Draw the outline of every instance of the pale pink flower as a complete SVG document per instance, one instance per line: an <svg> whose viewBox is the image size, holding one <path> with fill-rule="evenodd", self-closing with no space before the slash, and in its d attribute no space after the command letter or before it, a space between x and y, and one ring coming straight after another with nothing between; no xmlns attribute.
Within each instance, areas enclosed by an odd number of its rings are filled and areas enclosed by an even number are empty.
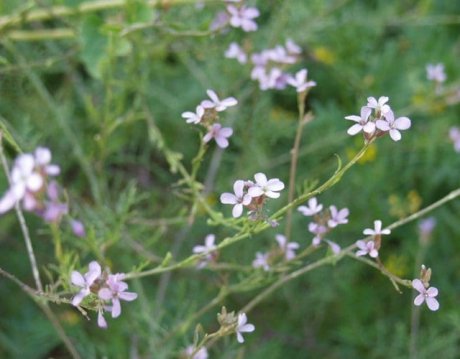
<svg viewBox="0 0 460 359"><path fill-rule="evenodd" d="M336 254L336 255L340 253L341 249L340 245L332 241L326 239L325 241L329 246L334 254Z"/></svg>
<svg viewBox="0 0 460 359"><path fill-rule="evenodd" d="M289 54L298 55L302 53L302 48L291 39L288 39L285 44L285 46Z"/></svg>
<svg viewBox="0 0 460 359"><path fill-rule="evenodd" d="M269 271L270 267L268 263L269 255L269 253L265 253L257 252L256 254L256 258L253 260L252 265L255 268L262 268L266 271Z"/></svg>
<svg viewBox="0 0 460 359"><path fill-rule="evenodd" d="M378 100L376 98L372 97L368 97L367 101L368 101L367 105L366 106L370 108L375 110L376 113L385 114L391 110L390 106L386 104L388 102L389 98L385 96L381 96Z"/></svg>
<svg viewBox="0 0 460 359"><path fill-rule="evenodd" d="M104 317L103 315L103 311L104 310L100 309L98 311L97 323L100 328L106 329L108 327L107 322Z"/></svg>
<svg viewBox="0 0 460 359"><path fill-rule="evenodd" d="M70 223L72 231L77 237L85 237L86 235L86 233L84 225L81 221L75 220L71 219L73 220L70 220Z"/></svg>
<svg viewBox="0 0 460 359"><path fill-rule="evenodd" d="M449 131L449 136L454 145L454 147L455 151L460 153L460 128L458 127L451 127Z"/></svg>
<svg viewBox="0 0 460 359"><path fill-rule="evenodd" d="M431 235L431 234L434 229L436 225L436 219L433 217L428 217L428 218L421 220L418 226L421 235L427 236Z"/></svg>
<svg viewBox="0 0 460 359"><path fill-rule="evenodd" d="M241 216L243 212L243 206L246 206L250 204L253 198L248 194L244 193L245 181L241 180L236 180L233 186L234 190L234 194L230 193L225 193L221 194L220 199L221 203L226 204L230 204L234 205L232 212L233 217L237 218Z"/></svg>
<svg viewBox="0 0 460 359"><path fill-rule="evenodd" d="M308 200L308 205L306 206L302 206L298 207L298 211L302 213L305 216L312 216L318 213L323 209L323 205L318 203L317 198L313 197Z"/></svg>
<svg viewBox="0 0 460 359"><path fill-rule="evenodd" d="M206 254L206 256L201 259L198 265L198 268L204 268L213 258L213 252L218 248L215 244L215 235L213 234L208 234L205 238L205 244L203 245L197 245L193 247L193 253L198 254Z"/></svg>
<svg viewBox="0 0 460 359"><path fill-rule="evenodd" d="M297 89L295 90L300 93L306 91L308 88L316 86L316 82L314 81L306 81L307 79L307 69L303 69L296 73L296 74L294 78L292 78L292 77L287 80L288 84L289 84Z"/></svg>
<svg viewBox="0 0 460 359"><path fill-rule="evenodd" d="M278 198L280 195L279 191L283 190L285 186L283 182L276 178L268 180L264 173L258 173L254 175L255 181L255 185L248 189L248 194L252 197L258 197L262 195L271 198Z"/></svg>
<svg viewBox="0 0 460 359"><path fill-rule="evenodd" d="M51 157L52 159L51 151L47 148L42 147L38 147L35 151L34 155L35 159L35 162L36 166L41 168L41 169L46 175L51 176L56 176L60 174L60 169L59 165L51 164Z"/></svg>
<svg viewBox="0 0 460 359"><path fill-rule="evenodd" d="M201 106L205 108L205 109L212 108L219 112L223 111L230 107L237 105L237 100L233 97L226 98L222 100L220 100L216 93L212 90L208 89L207 91L208 97L209 95L210 100L204 100L201 102Z"/></svg>
<svg viewBox="0 0 460 359"><path fill-rule="evenodd" d="M245 52L242 49L236 42L232 42L229 46L225 53L225 57L228 58L232 59L236 59L239 63L244 64L247 62L247 56Z"/></svg>
<svg viewBox="0 0 460 359"><path fill-rule="evenodd" d="M203 347L199 349L190 359L207 359L208 357L208 353L206 347ZM193 345L189 346L185 349L185 356L186 354L188 359L196 349Z"/></svg>
<svg viewBox="0 0 460 359"><path fill-rule="evenodd" d="M328 221L328 225L330 228L334 228L340 224L344 224L348 223L348 218L349 212L348 208L344 208L340 210L337 210L336 206L329 206L331 218Z"/></svg>
<svg viewBox="0 0 460 359"><path fill-rule="evenodd" d="M418 306L422 305L425 301L430 311L437 311L439 308L439 303L435 297L438 295L438 289L434 287L425 288L425 287L420 279L414 279L412 282L412 286L415 290L419 292L419 293L414 300L414 305Z"/></svg>
<svg viewBox="0 0 460 359"><path fill-rule="evenodd" d="M430 80L440 83L444 82L447 78L445 73L444 70L444 65L440 63L434 65L429 63L426 67L427 79Z"/></svg>
<svg viewBox="0 0 460 359"><path fill-rule="evenodd" d="M406 117L400 117L395 120L393 111L389 110L385 115L385 120L380 119L376 121L377 128L385 132L389 131L390 136L394 141L398 141L401 139L401 135L400 130L408 130L411 126L411 120Z"/></svg>
<svg viewBox="0 0 460 359"><path fill-rule="evenodd" d="M359 250L356 252L356 256L361 256L368 255L373 258L377 258L379 254L377 249L375 247L375 243L373 240L367 241L363 240L359 240L355 243Z"/></svg>
<svg viewBox="0 0 460 359"><path fill-rule="evenodd" d="M273 48L264 51L266 55L271 61L276 62L282 64L293 64L297 62L297 58L295 56L291 56L288 52L283 46L279 45L278 45Z"/></svg>
<svg viewBox="0 0 460 359"><path fill-rule="evenodd" d="M374 229L370 229L368 228L363 231L363 234L366 235L371 236L384 235L388 235L391 233L390 229L386 229L382 230L382 221L380 220L375 220L374 223Z"/></svg>
<svg viewBox="0 0 460 359"><path fill-rule="evenodd" d="M71 276L71 283L76 286L81 288L80 292L72 298L72 304L77 307L83 299L91 293L91 287L95 281L99 279L101 275L101 267L98 262L92 261L89 265L89 271L84 275L83 275L76 271L72 271Z"/></svg>
<svg viewBox="0 0 460 359"><path fill-rule="evenodd" d="M247 323L247 317L245 313L240 313L238 316L238 320L236 329L235 329L237 337L237 339L239 343L243 343L244 339L241 333L246 333L252 332L255 330L255 326L253 324Z"/></svg>
<svg viewBox="0 0 460 359"><path fill-rule="evenodd" d="M360 116L352 115L344 117L345 119L353 121L358 122L348 129L347 133L350 135L355 135L362 131L366 133L371 134L375 131L376 126L374 122L369 121L369 117L372 111L369 107L363 106L361 109Z"/></svg>
<svg viewBox="0 0 460 359"><path fill-rule="evenodd" d="M280 248L284 254L285 258L287 261L291 260L296 257L295 250L299 249L299 244L296 242L287 242L287 238L283 235L279 234L277 234L275 238L278 243Z"/></svg>
<svg viewBox="0 0 460 359"><path fill-rule="evenodd" d="M253 19L257 18L260 14L258 9L254 7L249 7L245 6L237 7L232 5L228 5L227 10L230 15L230 23L232 27L238 28L242 28L244 32L257 31L257 23Z"/></svg>
<svg viewBox="0 0 460 359"><path fill-rule="evenodd" d="M107 287L101 288L98 293L99 298L106 301L112 300L112 305L111 310L112 318L118 317L121 313L121 307L120 300L129 301L133 301L138 297L137 293L131 292L126 292L126 289L128 289L128 285L122 281L125 275L123 273L109 274L106 283Z"/></svg>
<svg viewBox="0 0 460 359"><path fill-rule="evenodd" d="M222 125L218 123L214 123L203 138L203 141L206 143L210 141L212 139L214 139L219 147L224 149L224 148L228 147L229 143L228 138L232 136L233 132L233 129L229 127L222 127Z"/></svg>
<svg viewBox="0 0 460 359"><path fill-rule="evenodd" d="M327 232L327 227L321 224L319 224L315 222L310 222L308 226L308 231L316 235L320 236L325 233Z"/></svg>
<svg viewBox="0 0 460 359"><path fill-rule="evenodd" d="M196 124L200 122L203 116L205 111L203 107L200 105L199 104L196 108L196 113L189 111L182 113L181 117L182 117L187 120L185 121L188 123L192 123Z"/></svg>

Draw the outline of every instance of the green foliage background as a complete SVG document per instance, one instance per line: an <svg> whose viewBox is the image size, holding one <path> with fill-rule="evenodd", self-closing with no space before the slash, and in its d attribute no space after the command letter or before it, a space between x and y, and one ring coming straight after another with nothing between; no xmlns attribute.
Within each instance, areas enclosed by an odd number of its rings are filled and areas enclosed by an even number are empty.
<svg viewBox="0 0 460 359"><path fill-rule="evenodd" d="M418 198L425 207L459 186L460 158L447 138L450 126L459 125L460 105L447 106L426 79L425 65L442 61L446 68L448 89L460 86L459 2L445 0L363 1L353 0L303 0L250 2L260 8L259 30L251 34L232 28L228 33L206 36L208 26L223 4L214 0L198 11L193 1L150 8L142 0L131 0L116 9L19 24L0 29L0 124L25 153L42 144L53 150L54 161L62 167L61 181L68 191L73 215L83 220L89 236L78 240L63 224L61 233L66 256L56 261L50 227L32 215L26 215L43 278L48 284L59 280L69 292L68 277L72 268L83 269L95 258L119 273L159 264L169 250L177 259L186 258L208 233L215 233L218 240L233 233L227 228L207 226L205 212L199 211L193 225L187 224L190 205L182 188L177 183L181 177L169 167L180 155L187 168L198 149L200 132L181 118L181 112L192 110L210 87L224 97L235 96L240 104L223 117L234 129L230 147L222 153L212 144L197 179L209 185L208 203L230 217L230 209L217 203L220 193L230 190L234 181L260 171L288 183L290 155L297 121L296 95L294 89L262 92L249 77L250 69L222 56L232 40L258 52L293 38L305 51L296 69L306 67L318 86L311 90L306 107L316 116L303 133L297 178L298 188L326 180L335 170L337 153L344 161L360 149L363 141L345 135L349 124L342 117L358 113L368 96L388 96L396 115L411 117L412 127L397 144L387 137L379 139L365 162L357 165L332 189L319 197L324 204L351 208L350 223L338 229L331 238L343 246L353 243L379 217L386 225L416 209ZM247 315L257 330L240 346L233 336L220 341L210 352L210 358L408 358L413 293L406 289L399 295L385 277L366 265L346 259L334 266L322 268L284 286ZM193 328L199 322L209 332L217 327L215 316L220 307L208 312L184 332L166 341L170 329L215 298L223 282L237 283L246 272L215 273L209 271L185 270L172 273L168 283L163 275L130 281L130 288L139 293L139 300L123 306L123 315L104 332L96 327L93 312L90 323L69 305L52 305L84 358L127 358L136 346L143 358L174 358L193 341ZM432 284L440 290L441 311L433 313L422 307L418 338L419 358L458 358L460 350L460 314L458 310L460 291L460 236L458 228L459 200L434 211L438 223L423 262L433 268ZM0 358L63 358L68 357L56 334L36 305L16 285L0 278ZM416 278L415 259L420 250L415 223L397 229L383 244L381 260L398 275L409 279ZM32 286L30 268L16 218L12 212L0 218L0 266ZM279 226L224 250L218 260L250 266L256 252L273 247L275 235L285 229ZM80 0L26 1L6 0L0 3L0 14L6 16L58 5L78 6ZM19 41L16 30L35 31L68 28L73 35L51 40ZM294 213L293 238L305 248L311 241L306 218ZM258 287L229 296L220 304L237 311L262 289ZM156 19L155 26L123 34L132 24L149 23ZM287 193L269 205L272 211L287 203ZM6 150L11 160L17 155L17 148L5 139ZM266 274L258 280L266 286L276 274ZM7 188L5 175L0 175L0 190ZM216 174L209 170L213 162L218 164Z"/></svg>

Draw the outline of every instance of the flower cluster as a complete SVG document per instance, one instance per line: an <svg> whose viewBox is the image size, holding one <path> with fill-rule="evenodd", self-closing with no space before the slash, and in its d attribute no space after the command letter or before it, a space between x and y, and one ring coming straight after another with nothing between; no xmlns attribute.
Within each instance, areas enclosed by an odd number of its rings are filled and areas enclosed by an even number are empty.
<svg viewBox="0 0 460 359"><path fill-rule="evenodd" d="M232 128L224 127L219 123L215 123L219 118L217 113L224 111L229 107L235 106L238 102L235 98L231 97L221 100L213 90L207 90L207 93L210 99L203 100L196 108L196 112L187 111L181 115L186 121L188 123L199 124L203 126L207 129L207 132L203 138L203 142L207 143L213 139L214 139L220 148L226 148L229 144L228 139L233 133Z"/></svg>
<svg viewBox="0 0 460 359"><path fill-rule="evenodd" d="M356 253L357 256L361 256L368 255L373 258L377 258L379 254L378 252L381 246L381 235L388 235L392 232L388 229L382 229L382 220L374 220L374 229L367 228L363 232L364 235L373 237L372 239L367 241L365 240L359 240L355 243L359 250Z"/></svg>
<svg viewBox="0 0 460 359"><path fill-rule="evenodd" d="M197 266L199 269L203 268L208 265L208 263L216 261L218 256L217 248L215 244L215 234L208 234L205 238L205 245L197 245L193 247L193 253L198 254L203 254L204 256L200 260Z"/></svg>
<svg viewBox="0 0 460 359"><path fill-rule="evenodd" d="M259 17L260 13L258 9L254 7L250 7L245 5L239 4L238 5L228 4L226 7L226 11L219 12L216 16L210 27L211 31L216 31L224 28L229 25L235 28L241 28L243 31L248 32L256 31L258 29L257 24L254 19ZM240 2L238 1L230 1L233 2Z"/></svg>
<svg viewBox="0 0 460 359"><path fill-rule="evenodd" d="M21 204L24 210L32 212L38 215L48 222L53 223L59 223L63 216L68 215L68 204L61 200L62 195L62 191L59 185L53 178L60 174L60 166L51 163L52 154L48 148L39 147L32 153L27 153L19 155L16 159L11 170L10 187L0 200L0 215L12 209L17 203ZM75 220L70 220L72 229L77 236L84 236L85 231L82 223Z"/></svg>
<svg viewBox="0 0 460 359"><path fill-rule="evenodd" d="M400 131L409 129L411 126L411 120L407 117L400 117L396 118L393 111L387 103L390 98L382 96L378 99L369 96L367 105L362 107L359 116L355 115L346 116L345 119L357 122L347 130L348 135L355 135L362 132L366 141L369 141L373 138L383 136L388 132L393 141L399 141L401 138L401 133Z"/></svg>
<svg viewBox="0 0 460 359"><path fill-rule="evenodd" d="M277 250L265 253L257 252L256 257L252 263L253 268L261 268L266 271L270 270L270 264L277 258L282 257L284 260L289 261L295 258L296 254L295 251L299 248L299 244L296 242L288 242L287 238L284 235L278 234L274 237L279 246Z"/></svg>
<svg viewBox="0 0 460 359"><path fill-rule="evenodd" d="M415 306L420 306L425 302L431 311L437 311L440 307L439 303L435 297L438 295L438 289L434 287L429 287L429 282L431 278L431 270L429 267L428 269L422 264L420 275L420 279L416 279L412 280L412 286L419 294L415 297L414 302Z"/></svg>
<svg viewBox="0 0 460 359"><path fill-rule="evenodd" d="M460 153L460 128L458 127L452 127L451 129L450 127L449 136L451 141L453 142L455 151L459 153Z"/></svg>
<svg viewBox="0 0 460 359"><path fill-rule="evenodd" d="M314 236L312 243L313 246L319 246L324 241L329 245L333 253L338 254L341 249L338 244L327 239L324 236L339 225L348 223L349 212L348 208L338 209L333 205L323 211L323 205L319 203L315 196L309 199L307 205L298 207L298 211L302 213L304 216L313 217L313 221L308 224L308 229Z"/></svg>
<svg viewBox="0 0 460 359"><path fill-rule="evenodd" d="M250 57L253 67L251 74L251 79L258 81L261 90L267 90L272 89L281 90L285 89L288 85L295 87L298 92L304 92L309 88L316 86L316 82L307 80L307 70L303 69L294 74L288 73L283 69L298 62L302 51L300 47L293 41L289 39L284 45L278 45L273 48L267 49L257 53L247 54L237 43L232 42L225 53L225 57L235 59L242 64L247 63Z"/></svg>
<svg viewBox="0 0 460 359"><path fill-rule="evenodd" d="M284 183L277 178L268 179L264 173L258 173L254 175L255 182L251 181L238 180L233 184L234 193L225 193L221 194L220 199L221 203L233 205L232 215L236 218L240 217L242 215L244 206L248 208L252 219L260 219L261 217L263 206L267 198L278 198L280 195L279 191L284 189Z"/></svg>
<svg viewBox="0 0 460 359"><path fill-rule="evenodd" d="M82 289L73 298L71 303L75 306L79 306L84 298L92 294L96 295L96 304L98 312L98 318L97 322L99 327L103 328L107 328L107 323L103 315L104 311L110 312L113 319L121 315L121 305L120 300L128 301L132 301L137 298L137 294L132 292L127 292L128 286L123 280L126 275L122 273L110 274L102 271L100 264L93 260L89 265L89 271L83 275L75 270L71 274L71 283L76 286Z"/></svg>

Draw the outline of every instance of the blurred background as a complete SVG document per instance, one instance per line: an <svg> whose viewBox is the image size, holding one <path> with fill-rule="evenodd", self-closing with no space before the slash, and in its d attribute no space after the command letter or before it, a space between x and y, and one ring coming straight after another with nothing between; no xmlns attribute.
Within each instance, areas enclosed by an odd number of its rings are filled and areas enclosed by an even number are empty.
<svg viewBox="0 0 460 359"><path fill-rule="evenodd" d="M84 269L94 258L119 273L158 265L170 250L176 259L186 258L208 233L215 233L218 242L233 233L229 228L208 226L205 212L199 210L193 223L189 224L189 195L178 182L182 177L169 166L179 156L187 168L198 150L202 130L185 122L180 113L193 110L212 88L222 97L235 96L239 104L221 116L222 123L235 129L225 152L211 143L197 178L206 185L207 203L228 217L231 209L218 203L219 194L230 191L235 179L249 179L259 171L288 183L291 150L297 126L296 89L262 91L250 77L251 67L223 56L231 41L239 43L247 52L258 52L293 39L303 50L298 63L289 67L290 73L307 67L309 78L318 83L308 94L306 106L315 119L305 127L300 150L297 178L298 191L326 180L335 171L338 156L345 162L362 148L362 137L348 137L346 115L358 114L368 96L388 96L396 116L409 116L413 125L396 144L387 136L380 138L338 184L318 198L324 204L350 208L349 223L333 232L330 238L344 247L354 242L378 218L388 225L434 202L459 186L460 157L449 138L449 128L460 125L460 2L444 0L361 1L345 0L247 1L259 9L258 31L248 33L234 28L210 35L209 28L217 14L226 8L224 2L162 1L157 7L140 0L127 0L124 5L93 11L64 14L54 11L59 6L78 9L83 0L35 1L2 0L0 10L0 125L15 141L4 141L6 154L11 162L20 150L30 152L40 145L51 148L54 162L61 166L60 182L65 186L72 214L85 222L87 237L77 239L64 224L59 228L65 255L56 259L51 227L32 214L26 214L43 280L70 298L69 273L73 268ZM375 269L347 258L332 266L322 267L280 288L247 315L256 328L241 346L232 335L210 349L209 358L425 358L460 358L460 232L458 228L460 205L458 199L432 212L437 224L427 243L421 244L417 221L403 226L386 238L379 254L387 269L407 280L418 277L420 261L433 269L432 285L439 289L440 311L431 313L425 305L414 311L413 291L404 288L402 295ZM89 321L70 305L51 305L84 358L176 358L193 340L194 326L200 322L207 331L217 329L216 314L224 304L229 310L239 310L277 276L263 272L258 286L230 295L180 333L170 336L171 330L214 299L223 283L235 284L249 275L243 271L218 272L191 269L130 281L130 289L139 293L139 299L123 307L123 315L104 331L96 326L93 312ZM54 330L35 303L14 284L0 278L0 358L65 358L69 356ZM33 287L33 280L20 229L14 212L0 217L0 266ZM275 246L275 235L284 231L283 224L221 251L219 261L249 267L256 253ZM294 212L292 239L305 248L312 242L306 218ZM426 65L443 63L447 79L439 86L427 79ZM286 190L279 200L269 203L270 213L287 203ZM35 21L23 20L41 8L43 16ZM0 177L0 193L6 191L7 181L3 171ZM322 249L310 261L326 255Z"/></svg>

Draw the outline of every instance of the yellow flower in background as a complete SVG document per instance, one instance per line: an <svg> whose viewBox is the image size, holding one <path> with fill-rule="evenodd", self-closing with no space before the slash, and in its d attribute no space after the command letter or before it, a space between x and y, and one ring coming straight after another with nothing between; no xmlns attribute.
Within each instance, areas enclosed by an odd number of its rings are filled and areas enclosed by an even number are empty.
<svg viewBox="0 0 460 359"><path fill-rule="evenodd" d="M406 276L410 271L407 261L405 257L392 254L387 259L384 264L385 268L390 272L397 276L402 277Z"/></svg>
<svg viewBox="0 0 460 359"><path fill-rule="evenodd" d="M312 51L315 57L318 61L328 65L333 65L336 61L336 56L334 52L327 48L322 46L316 48Z"/></svg>

